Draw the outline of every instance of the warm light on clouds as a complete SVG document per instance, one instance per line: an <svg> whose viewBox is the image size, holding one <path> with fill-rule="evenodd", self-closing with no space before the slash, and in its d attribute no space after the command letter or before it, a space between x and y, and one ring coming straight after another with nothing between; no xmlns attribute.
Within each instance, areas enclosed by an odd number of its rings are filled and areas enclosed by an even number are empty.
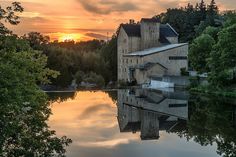
<svg viewBox="0 0 236 157"><path fill-rule="evenodd" d="M63 38L82 40L89 40L94 38L101 39L107 39L107 34L108 32L110 37L117 29L120 23L125 23L129 21L129 19L139 20L143 17L151 17L164 11L168 8L173 8L187 5L189 2L193 4L201 0L150 0L146 1L140 0L79 0L61 0L63 1L48 0L44 1L40 0L17 0L22 3L22 4L26 11L21 16L21 23L17 26L7 26L16 33L20 35L33 31L41 32L50 36L54 40L56 39L63 40ZM215 0L221 10L228 10L236 8L235 0ZM13 0L0 0L0 4L5 6L11 3ZM211 0L204 0L208 4ZM59 31L61 34L65 35L57 35Z"/></svg>
<svg viewBox="0 0 236 157"><path fill-rule="evenodd" d="M119 129L117 118L117 110L116 103L110 98L108 94L102 91L91 92L87 91L82 91L77 93L73 99L69 99L65 101L60 103L56 102L52 104L52 111L53 115L50 116L49 124L51 128L57 131L57 135L60 136L68 135L73 141L72 145L70 149L75 148L77 152L79 149L96 147L97 148L113 148L117 146L127 144L133 141L139 141L140 137L136 134L130 135L130 133L126 133L120 134Z"/></svg>
<svg viewBox="0 0 236 157"><path fill-rule="evenodd" d="M59 34L59 38L58 36L59 39L57 40L61 41L59 42L69 40L80 41L81 40L81 36L83 35L79 34L68 34L63 33Z"/></svg>

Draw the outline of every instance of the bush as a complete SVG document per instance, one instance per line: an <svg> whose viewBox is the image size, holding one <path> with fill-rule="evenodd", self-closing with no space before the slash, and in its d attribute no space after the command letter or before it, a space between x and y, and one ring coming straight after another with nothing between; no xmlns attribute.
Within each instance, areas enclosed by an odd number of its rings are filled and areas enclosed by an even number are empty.
<svg viewBox="0 0 236 157"><path fill-rule="evenodd" d="M189 73L186 68L182 68L180 69L181 71L181 75L184 76L189 76Z"/></svg>
<svg viewBox="0 0 236 157"><path fill-rule="evenodd" d="M191 77L189 78L190 84L191 89L192 88L197 87L200 83L200 79L197 75L196 77Z"/></svg>
<svg viewBox="0 0 236 157"><path fill-rule="evenodd" d="M82 82L84 77L85 77L85 73L82 71L77 71L75 75L75 77L77 85L78 85Z"/></svg>
<svg viewBox="0 0 236 157"><path fill-rule="evenodd" d="M91 72L85 76L83 80L85 82L93 84L96 84L97 87L103 87L105 85L105 81L103 77L102 76L97 74L93 72Z"/></svg>
<svg viewBox="0 0 236 157"><path fill-rule="evenodd" d="M129 86L128 85L126 81L124 80L119 80L118 83L118 87L121 88Z"/></svg>

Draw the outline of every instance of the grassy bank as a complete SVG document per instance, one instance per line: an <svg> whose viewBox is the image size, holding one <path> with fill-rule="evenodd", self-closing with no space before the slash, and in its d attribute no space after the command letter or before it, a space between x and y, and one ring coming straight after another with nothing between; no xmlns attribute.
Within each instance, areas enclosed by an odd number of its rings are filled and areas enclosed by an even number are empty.
<svg viewBox="0 0 236 157"><path fill-rule="evenodd" d="M217 96L228 97L232 98L236 98L236 89L228 88L219 89L213 88L206 86L199 86L197 87L191 88L190 91L192 93L200 93L210 95Z"/></svg>

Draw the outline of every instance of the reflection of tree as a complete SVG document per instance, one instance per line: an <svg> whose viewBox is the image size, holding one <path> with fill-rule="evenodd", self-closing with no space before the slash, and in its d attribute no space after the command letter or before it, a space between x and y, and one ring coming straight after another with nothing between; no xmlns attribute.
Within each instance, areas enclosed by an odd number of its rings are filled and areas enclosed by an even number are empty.
<svg viewBox="0 0 236 157"><path fill-rule="evenodd" d="M106 92L112 100L113 102L117 102L117 91L115 89L114 91L112 90L108 91L106 91Z"/></svg>
<svg viewBox="0 0 236 157"><path fill-rule="evenodd" d="M56 102L61 102L66 101L66 100L75 98L76 94L76 92L50 92L52 93L47 93L48 97L49 97L49 101Z"/></svg>
<svg viewBox="0 0 236 157"><path fill-rule="evenodd" d="M188 130L186 134L187 139L192 139L196 142L204 146L208 145L212 145L214 141L217 145L217 153L226 157L236 157L236 130L233 120L233 116L235 108L231 105L226 103L221 99L214 98L206 99L195 96L194 100L190 102L191 110L191 114L190 119L187 126Z"/></svg>
<svg viewBox="0 0 236 157"><path fill-rule="evenodd" d="M64 146L68 145L72 141L66 137L58 138L55 136L55 132L48 129L48 126L45 121L48 118L50 111L46 106L38 107L27 107L21 108L20 106L12 105L7 104L9 105L5 106L1 105L0 108L0 156L13 156L11 157L18 156L52 156L55 154L62 157L65 152Z"/></svg>

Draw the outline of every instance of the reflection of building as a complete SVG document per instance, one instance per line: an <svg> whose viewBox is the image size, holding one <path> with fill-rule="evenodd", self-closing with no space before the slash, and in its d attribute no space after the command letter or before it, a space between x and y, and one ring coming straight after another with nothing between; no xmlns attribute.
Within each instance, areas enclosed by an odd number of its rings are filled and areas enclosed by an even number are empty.
<svg viewBox="0 0 236 157"><path fill-rule="evenodd" d="M118 104L117 102L118 110L118 120L121 133L122 132L134 132L141 131L141 140L155 139L159 139L159 130L165 130L169 132L175 131L175 130L180 128L185 122L188 118L188 103L185 96L183 94L162 92L145 90L137 90L133 91L127 90L119 90L118 93Z"/></svg>
<svg viewBox="0 0 236 157"><path fill-rule="evenodd" d="M236 127L236 106L234 109L234 124Z"/></svg>
<svg viewBox="0 0 236 157"><path fill-rule="evenodd" d="M181 69L188 69L187 53L188 54L188 43L178 43L178 33L168 24L160 24L160 21L157 19L151 19L143 18L140 23L135 23L132 21L128 24L121 24L119 29L117 45L118 65L118 80L122 80L128 82L136 80L138 84L148 83L150 80L150 78L157 77L161 77L165 75L172 76L180 76L181 72Z"/></svg>

